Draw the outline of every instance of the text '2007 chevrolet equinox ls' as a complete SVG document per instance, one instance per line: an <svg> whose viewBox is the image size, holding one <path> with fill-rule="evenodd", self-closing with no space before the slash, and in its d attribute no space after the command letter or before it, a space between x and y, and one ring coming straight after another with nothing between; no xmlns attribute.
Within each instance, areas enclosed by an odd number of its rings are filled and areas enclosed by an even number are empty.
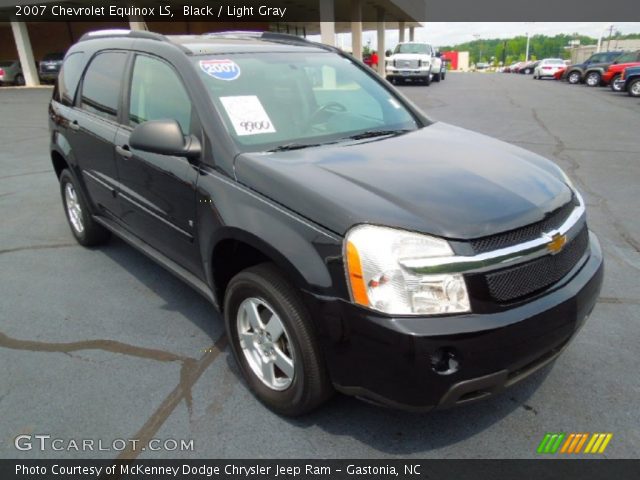
<svg viewBox="0 0 640 480"><path fill-rule="evenodd" d="M202 293L223 313L232 351L250 388L271 410L288 415L302 414L321 404L335 390L393 407L420 410L464 404L501 391L555 359L580 328L594 307L603 280L603 258L598 240L587 228L584 202L565 174L553 163L533 153L463 129L431 120L369 68L336 49L282 34L241 32L195 36L164 36L148 32L104 31L87 34L68 51L50 106L51 154L71 230L81 245L97 245L112 233L133 245Z"/></svg>

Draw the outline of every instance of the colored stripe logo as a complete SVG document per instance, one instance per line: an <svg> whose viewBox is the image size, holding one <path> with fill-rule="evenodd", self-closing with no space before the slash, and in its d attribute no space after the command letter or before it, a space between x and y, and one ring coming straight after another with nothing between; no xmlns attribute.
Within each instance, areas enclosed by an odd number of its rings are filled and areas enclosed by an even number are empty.
<svg viewBox="0 0 640 480"><path fill-rule="evenodd" d="M565 454L577 454L581 453L590 454L600 454L604 453L613 436L613 433L546 433L539 445L537 449L537 454L554 454L558 453Z"/></svg>

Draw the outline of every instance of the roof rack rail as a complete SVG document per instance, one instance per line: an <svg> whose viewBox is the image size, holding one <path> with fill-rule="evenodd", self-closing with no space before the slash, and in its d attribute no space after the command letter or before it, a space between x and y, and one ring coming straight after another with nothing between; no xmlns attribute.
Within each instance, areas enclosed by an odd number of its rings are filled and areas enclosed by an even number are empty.
<svg viewBox="0 0 640 480"><path fill-rule="evenodd" d="M169 42L169 39L164 35L152 32L139 30L119 29L106 29L102 30L98 30L85 33L80 39L79 42L93 39L121 37L145 39Z"/></svg>

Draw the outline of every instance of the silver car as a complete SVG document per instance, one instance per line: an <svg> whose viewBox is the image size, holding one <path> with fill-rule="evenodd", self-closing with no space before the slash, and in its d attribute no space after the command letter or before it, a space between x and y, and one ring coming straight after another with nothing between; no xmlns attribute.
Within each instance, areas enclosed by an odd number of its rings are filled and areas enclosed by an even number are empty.
<svg viewBox="0 0 640 480"><path fill-rule="evenodd" d="M533 79L541 79L545 77L553 77L555 73L562 69L566 68L566 65L563 59L557 58L548 58L540 61L534 70L533 75Z"/></svg>
<svg viewBox="0 0 640 480"><path fill-rule="evenodd" d="M25 79L21 67L20 62L16 60L10 61L0 61L0 84L5 85L17 85L21 86L25 84Z"/></svg>

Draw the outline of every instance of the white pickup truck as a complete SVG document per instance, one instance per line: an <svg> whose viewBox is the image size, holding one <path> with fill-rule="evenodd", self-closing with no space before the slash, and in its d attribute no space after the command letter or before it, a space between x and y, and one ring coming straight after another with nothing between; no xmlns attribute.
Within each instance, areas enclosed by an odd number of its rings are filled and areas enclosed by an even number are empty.
<svg viewBox="0 0 640 480"><path fill-rule="evenodd" d="M436 52L435 48L431 44L416 42L404 42L398 44L395 48L391 56L386 58L386 78L392 83L408 80L415 81L423 81L428 87L432 80L437 82L445 79L446 73L445 65L441 58L440 52Z"/></svg>

